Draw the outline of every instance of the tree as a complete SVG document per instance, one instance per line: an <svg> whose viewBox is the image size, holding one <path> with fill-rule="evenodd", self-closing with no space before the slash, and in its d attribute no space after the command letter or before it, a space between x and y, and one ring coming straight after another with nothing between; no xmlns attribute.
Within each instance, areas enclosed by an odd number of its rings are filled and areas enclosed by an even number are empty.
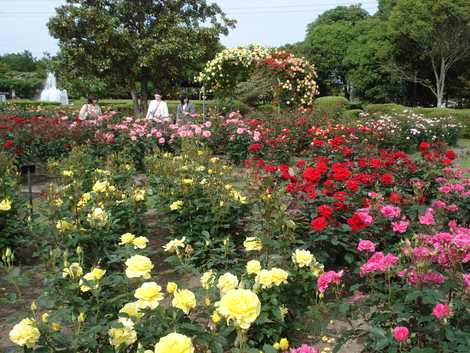
<svg viewBox="0 0 470 353"><path fill-rule="evenodd" d="M392 10L389 21L392 35L396 45L401 49L397 51L396 59L398 65L401 69L404 78L418 83L430 89L436 99L438 108L444 106L447 77L450 69L470 55L470 0L398 0ZM432 78L426 75L426 71L432 71ZM403 52L410 53L404 57Z"/></svg>
<svg viewBox="0 0 470 353"><path fill-rule="evenodd" d="M57 15L49 20L48 26L52 35L59 40L59 47L75 70L79 70L85 75L91 75L103 79L120 82L128 86L134 105L134 112L138 114L146 109L149 82L153 81L160 89L171 82L182 68L197 65L198 61L206 57L218 44L220 34L226 34L229 28L234 26L234 21L228 19L217 4L208 4L206 0L137 0L133 1L119 0L67 0L66 4L56 9ZM136 84L140 82L141 96L141 103L139 104Z"/></svg>
<svg viewBox="0 0 470 353"><path fill-rule="evenodd" d="M391 64L390 59L393 55L395 49L391 43L386 21L383 20L379 17L375 16L367 19L357 24L353 33L353 38L349 45L343 62L344 66L348 68L347 75L347 81L353 82L355 93L365 100L372 102L380 103L393 101L398 102L403 94L404 86L399 77L391 68Z"/></svg>
<svg viewBox="0 0 470 353"><path fill-rule="evenodd" d="M348 69L343 60L348 49L349 44L353 38L354 27L369 16L367 12L359 6L348 6L340 6L322 13L315 21L308 25L306 38L304 42L304 48L306 57L318 67L320 91L321 95L334 93L335 88L339 86L348 95L347 74Z"/></svg>

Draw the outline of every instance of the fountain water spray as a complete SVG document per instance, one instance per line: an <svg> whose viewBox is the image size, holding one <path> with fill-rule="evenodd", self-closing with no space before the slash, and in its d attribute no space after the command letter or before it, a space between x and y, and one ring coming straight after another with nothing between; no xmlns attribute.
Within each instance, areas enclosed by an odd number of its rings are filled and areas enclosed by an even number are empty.
<svg viewBox="0 0 470 353"><path fill-rule="evenodd" d="M40 98L40 102L58 102L64 105L68 105L68 95L65 89L61 90L57 88L56 77L51 71L47 75L45 86L41 93Z"/></svg>

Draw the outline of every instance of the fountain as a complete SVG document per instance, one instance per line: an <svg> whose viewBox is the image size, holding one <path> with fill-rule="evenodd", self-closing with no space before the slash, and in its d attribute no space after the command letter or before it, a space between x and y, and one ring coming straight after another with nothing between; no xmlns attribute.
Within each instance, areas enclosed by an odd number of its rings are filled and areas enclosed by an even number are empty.
<svg viewBox="0 0 470 353"><path fill-rule="evenodd" d="M66 90L61 90L57 88L56 79L55 75L51 71L47 75L46 83L44 88L41 93L40 97L40 101L45 102L58 102L64 105L68 105L68 95Z"/></svg>

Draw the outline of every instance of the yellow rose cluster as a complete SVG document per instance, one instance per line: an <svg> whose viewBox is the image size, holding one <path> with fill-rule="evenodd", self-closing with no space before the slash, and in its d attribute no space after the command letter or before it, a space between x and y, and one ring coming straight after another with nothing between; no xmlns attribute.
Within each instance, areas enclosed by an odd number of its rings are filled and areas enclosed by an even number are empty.
<svg viewBox="0 0 470 353"><path fill-rule="evenodd" d="M143 236L136 237L134 234L130 233L126 233L121 236L119 245L129 245L127 244L133 245L135 249L144 249L147 247L147 243L149 242L148 238L147 238Z"/></svg>

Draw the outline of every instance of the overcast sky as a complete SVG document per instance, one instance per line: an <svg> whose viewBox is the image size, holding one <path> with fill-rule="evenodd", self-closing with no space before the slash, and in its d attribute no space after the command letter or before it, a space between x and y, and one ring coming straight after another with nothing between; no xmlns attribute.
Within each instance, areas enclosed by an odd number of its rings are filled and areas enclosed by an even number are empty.
<svg viewBox="0 0 470 353"><path fill-rule="evenodd" d="M238 21L237 26L228 36L222 38L222 44L231 47L255 42L267 46L278 46L283 44L296 42L304 39L307 24L311 22L320 14L326 10L339 5L345 5L361 3L364 9L373 14L377 9L377 0L354 1L350 0L218 0L216 1L228 15ZM48 20L54 13L54 8L66 2L59 0L0 0L0 54L29 50L36 56L41 56L44 51L53 54L57 51L56 41L49 34L46 24Z"/></svg>

